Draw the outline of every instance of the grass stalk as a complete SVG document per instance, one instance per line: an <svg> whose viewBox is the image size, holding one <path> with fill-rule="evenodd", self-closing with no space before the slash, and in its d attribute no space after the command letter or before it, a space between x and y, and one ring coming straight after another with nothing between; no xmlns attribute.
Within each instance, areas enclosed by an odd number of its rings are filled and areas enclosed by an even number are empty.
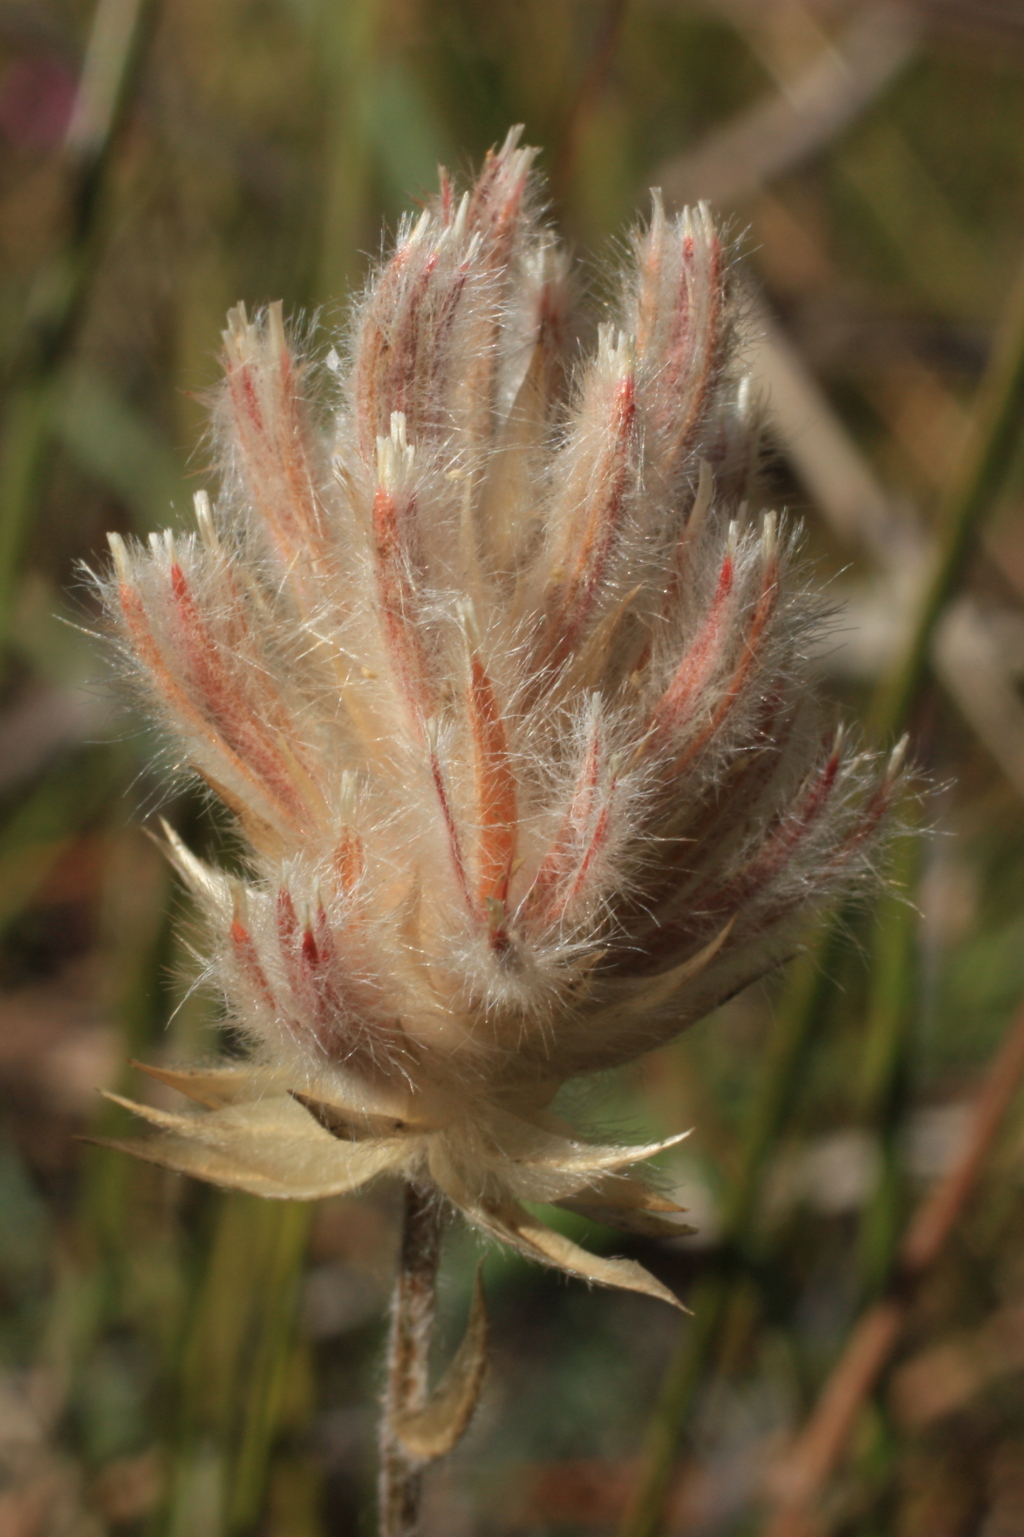
<svg viewBox="0 0 1024 1537"><path fill-rule="evenodd" d="M232 1479L227 1525L229 1533L254 1531L260 1513L272 1448L281 1417L294 1339L296 1304L311 1216L311 1207L303 1203L284 1202L269 1213L275 1237L267 1252L267 1268L259 1283L274 1303L267 1307L254 1352Z"/></svg>
<svg viewBox="0 0 1024 1537"><path fill-rule="evenodd" d="M987 369L981 381L964 445L936 511L937 544L906 651L876 693L868 718L869 731L877 739L896 736L906 728L928 673L930 648L938 621L958 586L973 550L983 517L990 510L1019 447L1024 416L1024 268L1022 264L1006 302Z"/></svg>
<svg viewBox="0 0 1024 1537"><path fill-rule="evenodd" d="M365 244L364 220L371 163L367 124L369 113L367 98L378 75L381 21L379 0L363 0L359 5L339 6L331 0L322 0L318 21L318 41L321 52L321 89L324 99L324 109L319 206L320 220L310 285L313 304L336 304L338 295L357 287L363 276L357 255Z"/></svg>
<svg viewBox="0 0 1024 1537"><path fill-rule="evenodd" d="M160 1515L157 1530L175 1535L202 1529L210 1533L240 1534L254 1531L261 1511L271 1450L282 1408L295 1327L296 1302L312 1207L301 1202L275 1202L234 1194L218 1197L212 1237L187 1328L181 1359L177 1432L173 1452L168 1506Z"/></svg>
<svg viewBox="0 0 1024 1537"><path fill-rule="evenodd" d="M862 1122L877 1129L881 1153L881 1169L877 1188L862 1217L858 1241L860 1284L865 1295L876 1296L886 1287L905 1215L906 1195L903 1168L902 1136L910 1088L909 1069L917 998L919 913L907 896L916 889L922 857L922 839L908 830L894 853L891 870L892 885L880 899L875 920L870 991L865 1026L858 1108Z"/></svg>
<svg viewBox="0 0 1024 1537"><path fill-rule="evenodd" d="M11 627L16 575L23 547L47 473L49 449L54 432L60 381L102 250L108 224L107 191L120 135L132 100L157 0L98 0L73 112L64 145L69 230L63 246L40 271L28 299L26 323L15 354L8 385L3 438L0 448L0 646L5 642Z"/></svg>

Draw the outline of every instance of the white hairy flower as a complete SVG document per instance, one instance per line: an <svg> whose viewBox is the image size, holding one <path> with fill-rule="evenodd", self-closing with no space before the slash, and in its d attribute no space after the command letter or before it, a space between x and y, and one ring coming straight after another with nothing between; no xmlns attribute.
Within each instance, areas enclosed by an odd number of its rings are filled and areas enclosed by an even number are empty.
<svg viewBox="0 0 1024 1537"><path fill-rule="evenodd" d="M668 1039L789 954L806 913L864 873L892 794L896 762L879 771L822 725L805 654L820 609L793 569L793 534L745 504L758 453L758 416L740 366L737 313L721 242L705 207L669 219L656 196L650 224L635 233L614 316L579 366L566 359L566 260L538 213L531 152L513 132L461 198L447 182L374 275L311 403L312 366L292 355L276 304L251 323L240 306L229 316L216 429L224 469L216 502L199 493L196 534L114 547L108 604L128 663L182 759L233 812L247 848L245 877L203 865L169 832L171 855L207 919L208 974L251 1047L249 1063L188 1072L149 1070L206 1108L180 1115L134 1106L157 1131L130 1148L157 1163L266 1196L311 1198L349 1190L386 1171L438 1187L479 1228L570 1272L670 1298L638 1264L593 1257L543 1225L521 1203L562 1201L649 1230L671 1206L625 1169L662 1148L593 1145L547 1108L566 1079L625 1062Z"/></svg>

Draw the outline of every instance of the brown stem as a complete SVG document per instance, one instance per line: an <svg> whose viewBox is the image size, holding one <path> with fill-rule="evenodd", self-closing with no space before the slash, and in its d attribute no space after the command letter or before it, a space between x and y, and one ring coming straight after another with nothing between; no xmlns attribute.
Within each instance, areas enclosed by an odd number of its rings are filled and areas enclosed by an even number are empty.
<svg viewBox="0 0 1024 1537"><path fill-rule="evenodd" d="M436 1196L411 1183L406 1186L400 1256L392 1299L386 1365L386 1379L379 1432L379 1537L413 1537L418 1523L423 1463L406 1452L393 1427L400 1416L422 1409L427 1399L430 1346L435 1312L436 1282L441 1243L442 1211Z"/></svg>
<svg viewBox="0 0 1024 1537"><path fill-rule="evenodd" d="M978 1092L967 1140L957 1160L921 1205L901 1245L895 1273L887 1294L866 1312L854 1330L812 1414L774 1478L775 1508L763 1537L814 1537L817 1527L814 1507L854 1428L862 1404L874 1388L898 1342L922 1278L939 1257L975 1185L1003 1119L1024 1076L1024 1009L1020 1011Z"/></svg>

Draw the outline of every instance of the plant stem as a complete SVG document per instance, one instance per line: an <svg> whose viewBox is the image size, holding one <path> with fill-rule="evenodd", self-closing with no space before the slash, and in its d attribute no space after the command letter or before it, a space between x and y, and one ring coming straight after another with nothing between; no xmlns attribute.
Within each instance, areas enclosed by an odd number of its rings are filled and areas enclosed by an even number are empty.
<svg viewBox="0 0 1024 1537"><path fill-rule="evenodd" d="M0 645L10 636L17 569L38 496L45 480L62 368L71 350L80 317L87 302L110 219L107 195L115 153L134 95L157 7L157 0L97 0L72 119L65 138L64 163L70 229L62 248L40 269L26 303L26 317L7 381L3 439L0 443Z"/></svg>
<svg viewBox="0 0 1024 1537"><path fill-rule="evenodd" d="M958 586L972 551L985 514L990 510L1019 446L1021 414L1024 409L1024 268L1022 264L1004 307L990 360L980 384L967 437L935 515L939 533L930 574L922 594L909 645L897 666L878 688L869 713L869 728L876 737L896 736L905 728L928 674L931 645L939 619Z"/></svg>
<svg viewBox="0 0 1024 1537"><path fill-rule="evenodd" d="M392 1298L386 1364L386 1379L380 1424L379 1537L411 1537L417 1529L422 1479L422 1464L405 1450L393 1427L400 1416L421 1409L427 1401L429 1358L435 1312L436 1284L441 1242L442 1214L436 1197L410 1182L406 1188L398 1271Z"/></svg>
<svg viewBox="0 0 1024 1537"><path fill-rule="evenodd" d="M177 1354L175 1420L171 1441L167 1505L155 1516L151 1531L161 1537L189 1537L202 1528L223 1537L255 1531L265 1498L272 1448L280 1432L289 1366L296 1348L296 1311L312 1209L306 1202L265 1200L233 1191L218 1198L213 1214L213 1230L204 1255L203 1272L192 1301Z"/></svg>

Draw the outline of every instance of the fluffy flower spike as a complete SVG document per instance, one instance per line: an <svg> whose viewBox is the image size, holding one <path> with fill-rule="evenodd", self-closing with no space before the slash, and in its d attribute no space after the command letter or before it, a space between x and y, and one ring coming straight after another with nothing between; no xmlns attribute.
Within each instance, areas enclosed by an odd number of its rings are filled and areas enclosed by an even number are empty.
<svg viewBox="0 0 1024 1537"><path fill-rule="evenodd" d="M250 1064L192 1072L148 1071L202 1107L180 1115L134 1106L154 1131L131 1150L163 1165L266 1196L308 1198L351 1190L384 1171L435 1184L476 1226L534 1257L588 1278L675 1299L637 1264L593 1257L537 1221L523 1202L560 1202L651 1232L673 1208L628 1170L663 1147L595 1146L547 1108L565 1079L624 1062L668 1039L790 953L805 915L865 873L892 795L898 763L879 769L821 723L804 654L819 611L794 570L794 533L745 509L758 453L758 417L739 365L738 322L723 245L704 206L670 219L656 194L651 221L635 233L616 311L582 364L566 361L566 261L540 215L532 159L514 130L462 198L449 185L399 237L356 307L343 361L331 351L332 400L312 409L313 366L292 353L277 304L252 322L238 306L224 335L226 376L215 418L224 468L216 503L199 494L195 535L127 545L115 537L107 603L128 666L181 758L234 813L249 850L245 878L203 865L168 831L169 853L208 921L210 975L251 1047Z"/></svg>

